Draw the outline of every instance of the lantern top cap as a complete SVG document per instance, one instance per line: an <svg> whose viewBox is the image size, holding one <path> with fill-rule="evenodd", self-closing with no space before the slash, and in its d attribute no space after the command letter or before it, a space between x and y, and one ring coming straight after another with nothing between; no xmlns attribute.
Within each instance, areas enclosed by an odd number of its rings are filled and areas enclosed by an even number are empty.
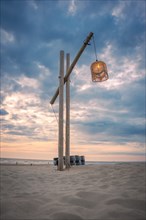
<svg viewBox="0 0 146 220"><path fill-rule="evenodd" d="M104 61L98 60L97 60L90 65L94 64L98 64L96 63L101 64L105 64L106 65Z"/></svg>

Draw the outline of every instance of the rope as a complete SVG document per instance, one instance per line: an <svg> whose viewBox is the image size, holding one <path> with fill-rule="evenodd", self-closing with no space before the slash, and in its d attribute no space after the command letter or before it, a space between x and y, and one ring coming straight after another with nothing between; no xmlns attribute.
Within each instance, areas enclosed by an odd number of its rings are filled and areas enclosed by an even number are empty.
<svg viewBox="0 0 146 220"><path fill-rule="evenodd" d="M59 123L59 122L55 111L53 107L54 106L50 104L52 108L52 110L56 119L57 123L58 125Z"/></svg>
<svg viewBox="0 0 146 220"><path fill-rule="evenodd" d="M93 42L95 55L96 61L98 61L97 56L97 54L95 42L94 35L93 36Z"/></svg>

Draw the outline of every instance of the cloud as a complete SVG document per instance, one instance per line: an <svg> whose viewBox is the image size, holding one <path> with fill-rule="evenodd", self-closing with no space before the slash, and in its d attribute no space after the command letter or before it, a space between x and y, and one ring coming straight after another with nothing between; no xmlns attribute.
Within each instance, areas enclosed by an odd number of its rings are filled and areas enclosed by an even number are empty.
<svg viewBox="0 0 146 220"><path fill-rule="evenodd" d="M14 43L15 42L15 38L13 34L4 30L5 29L0 29L1 43L4 44Z"/></svg>
<svg viewBox="0 0 146 220"><path fill-rule="evenodd" d="M39 9L38 8L37 2L35 0L31 0L27 3L29 3L31 7L35 10Z"/></svg>
<svg viewBox="0 0 146 220"><path fill-rule="evenodd" d="M124 57L120 60L116 53L116 46L108 43L99 55L100 59L106 62L109 70L109 80L103 83L92 83L91 80L90 65L86 65L76 66L72 75L71 84L73 90L72 95L72 116L73 130L79 132L81 137L81 142L89 137L88 141L99 139L100 140L115 140L121 143L126 141L131 143L134 140L144 143L145 128L144 124L145 98L145 73L144 69L141 65L142 53L135 53L135 55Z"/></svg>
<svg viewBox="0 0 146 220"><path fill-rule="evenodd" d="M53 125L55 121L53 117L52 116L52 112L49 112L46 103L44 103L40 100L38 95L33 94L22 93L18 92L16 93L12 93L10 97L6 97L4 103L3 101L3 105L8 109L9 114L3 123L3 141L7 142L6 141L8 137L17 136L25 136L28 140L31 139L47 141L52 139L54 137L56 130L55 126L54 124L54 129L52 129L52 125Z"/></svg>
<svg viewBox="0 0 146 220"><path fill-rule="evenodd" d="M16 83L17 83L21 86L22 90L23 88L27 89L25 88L29 87L32 89L36 89L39 88L39 84L38 80L31 78L25 77L27 76L22 75L22 76L17 79L16 78Z"/></svg>
<svg viewBox="0 0 146 220"><path fill-rule="evenodd" d="M38 62L35 62L37 67L39 71L39 78L41 79L45 79L45 81L47 77L50 77L51 73L50 69L48 68L44 65Z"/></svg>
<svg viewBox="0 0 146 220"><path fill-rule="evenodd" d="M143 1L141 1L140 5L138 1L117 1L117 6L116 4L114 8L113 6L112 13L112 17L113 15L116 19L116 22L119 23L124 21L125 20L127 21L125 22L134 21L133 16L134 15L136 19L138 19L140 23L145 23L145 11L144 13L145 2ZM131 11L131 15L129 18L129 9L133 9Z"/></svg>
<svg viewBox="0 0 146 220"><path fill-rule="evenodd" d="M3 115L8 115L9 113L4 109L0 109L0 115L5 116Z"/></svg>
<svg viewBox="0 0 146 220"><path fill-rule="evenodd" d="M112 16L116 17L117 21L120 19L124 19L125 17L124 9L129 5L129 2L125 1L120 1L119 4L114 7L112 11Z"/></svg>
<svg viewBox="0 0 146 220"><path fill-rule="evenodd" d="M68 14L73 15L75 15L77 9L76 2L75 0L71 0L69 3Z"/></svg>

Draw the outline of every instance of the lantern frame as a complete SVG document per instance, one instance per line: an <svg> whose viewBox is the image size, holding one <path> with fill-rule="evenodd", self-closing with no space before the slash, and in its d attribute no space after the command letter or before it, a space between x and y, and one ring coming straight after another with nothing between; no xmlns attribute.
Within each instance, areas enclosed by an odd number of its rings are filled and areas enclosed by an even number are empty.
<svg viewBox="0 0 146 220"><path fill-rule="evenodd" d="M97 62L93 62L91 65L90 70L91 68L91 73L92 81L95 82L102 82L108 80L109 77L108 76L107 67L105 63L106 62L100 61L95 61Z"/></svg>

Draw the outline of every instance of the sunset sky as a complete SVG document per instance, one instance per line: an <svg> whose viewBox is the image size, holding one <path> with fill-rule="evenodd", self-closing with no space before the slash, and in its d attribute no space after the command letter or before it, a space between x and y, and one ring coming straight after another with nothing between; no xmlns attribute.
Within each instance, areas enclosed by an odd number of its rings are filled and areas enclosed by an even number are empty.
<svg viewBox="0 0 146 220"><path fill-rule="evenodd" d="M135 1L131 0L120 1L116 0L111 1L105 0L100 1L96 0L27 0L1 0L1 25L0 29L1 39L1 107L0 111L1 119L2 136L1 141L1 157L15 158L50 159L57 156L58 150L58 124L50 105L50 101L58 86L59 62L59 54L61 49L70 54L72 61L89 33L93 31L96 45L98 60L102 60L106 63L108 68L109 80L101 83L92 83L91 78L90 67L91 63L95 61L94 45L92 40L85 50L74 69L71 76L71 154L85 155L86 160L113 161L138 161L145 160L145 95L146 91L145 86L146 81L145 74L145 51L146 47L145 38L146 17L145 10L146 5L144 0ZM58 98L53 106L58 117Z"/></svg>

